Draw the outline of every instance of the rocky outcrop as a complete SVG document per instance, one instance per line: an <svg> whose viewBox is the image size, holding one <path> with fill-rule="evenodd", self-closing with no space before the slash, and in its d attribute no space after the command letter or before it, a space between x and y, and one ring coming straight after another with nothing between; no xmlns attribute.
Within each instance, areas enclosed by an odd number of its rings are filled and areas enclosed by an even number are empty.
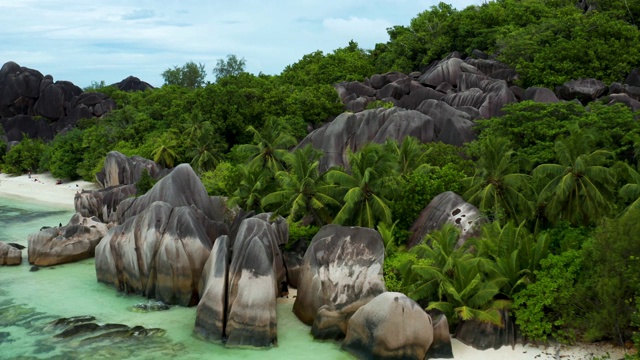
<svg viewBox="0 0 640 360"><path fill-rule="evenodd" d="M20 265L22 261L22 253L21 249L19 249L5 242L0 241L0 265Z"/></svg>
<svg viewBox="0 0 640 360"><path fill-rule="evenodd" d="M427 86L436 87L442 83L448 83L452 85L457 85L459 76L463 73L469 73L481 75L485 75L481 71L472 65L465 63L461 58L452 57L440 61L434 66L426 71L418 80L421 83Z"/></svg>
<svg viewBox="0 0 640 360"><path fill-rule="evenodd" d="M215 238L228 232L226 225L212 220L195 206L174 206L167 202L157 201L110 230L96 248L96 273L98 281L111 285L124 292L137 294L172 304L187 306L195 305L199 300L198 284L206 261Z"/></svg>
<svg viewBox="0 0 640 360"><path fill-rule="evenodd" d="M562 100L572 100L577 99L584 105L599 98L608 93L608 86L601 81L589 78L590 79L580 79L567 82L561 86L558 86L555 91L558 98Z"/></svg>
<svg viewBox="0 0 640 360"><path fill-rule="evenodd" d="M153 203L157 201L165 202L169 204L173 207L188 206L193 206L202 212L211 219L222 221L224 209L214 208L214 202L209 196L204 186L189 164L180 164L173 169L170 174L161 179L145 194L135 198L129 198L122 201L118 206L116 215L118 223L122 223L128 219L140 213L146 209ZM124 170L116 173L119 174L132 174L133 172ZM109 178L114 179L114 176L110 175Z"/></svg>
<svg viewBox="0 0 640 360"><path fill-rule="evenodd" d="M384 259L384 247L380 233L368 228L348 227L336 225L325 225L315 236L305 254L303 266L299 281L298 291L293 310L297 317L306 324L312 325L312 333L315 338L324 339L337 339L345 336L348 320L355 311L385 290L382 278L382 267Z"/></svg>
<svg viewBox="0 0 640 360"><path fill-rule="evenodd" d="M348 151L358 151L369 142L383 143L390 138L395 139L400 142L407 136L412 136L423 142L429 142L435 140L433 120L420 112L396 108L386 109L380 109L366 110L357 114L343 113L331 122L315 130L301 141L297 148L301 148L311 143L314 148L322 150L324 154L320 161L319 169L323 172L334 166L344 166L347 162Z"/></svg>
<svg viewBox="0 0 640 360"><path fill-rule="evenodd" d="M433 341L433 329L430 316L416 303L405 295L397 292L386 292L379 295L357 310L349 321L347 333L342 348L362 359L408 359L423 360Z"/></svg>
<svg viewBox="0 0 640 360"><path fill-rule="evenodd" d="M104 165L100 172L96 174L96 179L102 188L106 188L119 185L131 185L136 183L140 178L142 171L146 169L151 177L157 179L161 178L171 171L166 169L151 160L146 159L139 156L135 156L129 157L116 151L113 151L108 153L105 159Z"/></svg>
<svg viewBox="0 0 640 360"><path fill-rule="evenodd" d="M133 76L129 76L119 82L110 85L116 87L120 90L125 91L142 91L154 89L154 87L148 83L140 80L138 77Z"/></svg>
<svg viewBox="0 0 640 360"><path fill-rule="evenodd" d="M105 223L117 221L116 211L118 206L122 201L135 195L136 191L135 185L119 185L93 191L84 191L75 193L74 201L75 211L85 217L96 217Z"/></svg>
<svg viewBox="0 0 640 360"><path fill-rule="evenodd" d="M410 248L419 244L428 233L440 229L446 222L454 225L460 229L460 236L458 242L458 246L462 245L467 239L475 235L479 231L482 221L482 216L479 210L474 206L466 202L463 198L456 194L449 191L438 195L423 209L418 218L414 223L409 230L411 234L407 242L407 247Z"/></svg>
<svg viewBox="0 0 640 360"><path fill-rule="evenodd" d="M198 306L194 332L201 337L214 341L224 341L227 346L243 346L266 347L277 344L276 299L279 295L279 284L286 280L286 276L280 246L286 242L288 237L288 227L286 221L280 216L274 221L269 220L270 214L261 214L255 217L247 218L242 221L234 238L223 236L217 239L205 268L200 287L203 296Z"/></svg>
<svg viewBox="0 0 640 360"><path fill-rule="evenodd" d="M0 119L0 123L3 128L8 142L19 142L26 136L29 138L38 138L46 141L54 139L55 133L52 127L47 121L37 120L33 117L29 115L16 115L14 116Z"/></svg>
<svg viewBox="0 0 640 360"><path fill-rule="evenodd" d="M541 87L532 87L525 90L522 97L522 101L526 101L529 100L537 102L548 103L555 103L559 101L558 97L550 89Z"/></svg>
<svg viewBox="0 0 640 360"><path fill-rule="evenodd" d="M30 234L28 238L28 255L29 263L38 266L49 266L77 261L93 257L95 252L96 247L108 230L106 225L95 218L88 218L76 213L66 226L60 227L46 228L37 233Z"/></svg>

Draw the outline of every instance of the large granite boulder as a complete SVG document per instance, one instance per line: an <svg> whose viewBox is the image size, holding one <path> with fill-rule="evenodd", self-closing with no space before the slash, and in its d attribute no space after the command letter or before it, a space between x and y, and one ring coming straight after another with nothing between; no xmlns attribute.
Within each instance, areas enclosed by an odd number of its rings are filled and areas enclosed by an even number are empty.
<svg viewBox="0 0 640 360"><path fill-rule="evenodd" d="M460 229L460 236L458 242L458 246L462 245L467 239L478 234L483 219L479 210L474 206L468 203L461 197L455 193L449 191L438 195L423 209L418 218L413 224L409 230L411 234L407 242L407 247L410 248L421 243L425 236L429 233L439 229L446 223L450 223Z"/></svg>
<svg viewBox="0 0 640 360"><path fill-rule="evenodd" d="M85 217L96 217L105 223L117 221L116 211L119 204L126 199L136 195L136 189L135 185L119 185L93 191L88 191L84 190L75 194L74 201L75 211Z"/></svg>
<svg viewBox="0 0 640 360"><path fill-rule="evenodd" d="M432 100L425 100L418 106L417 111L421 112L434 120L434 132L437 140L447 144L459 146L474 140L476 136L473 128L475 124L469 114L453 107L442 101Z"/></svg>
<svg viewBox="0 0 640 360"><path fill-rule="evenodd" d="M402 293L392 292L386 292L379 295L357 310L349 320L347 333L342 348L362 359L408 359L423 360L433 341L433 328L430 316L415 302Z"/></svg>
<svg viewBox="0 0 640 360"><path fill-rule="evenodd" d="M217 239L205 268L200 285L200 290L203 295L198 307L194 332L203 338L214 341L225 341L226 346L243 346L268 347L277 343L276 299L280 294L280 284L286 280L286 276L280 246L286 242L288 235L288 228L285 218L279 217L274 221L269 221L270 213L243 219L233 239L224 235Z"/></svg>
<svg viewBox="0 0 640 360"><path fill-rule="evenodd" d="M332 224L322 227L313 239L305 254L303 266L298 285L298 291L293 310L297 317L306 324L312 325L312 334L318 339L337 339L345 336L348 320L355 311L385 290L382 275L382 268L384 260L384 245L380 234L373 229L356 227L346 227Z"/></svg>
<svg viewBox="0 0 640 360"><path fill-rule="evenodd" d="M34 115L34 106L40 92L40 84L44 77L39 71L21 66L11 61L4 64L0 70L0 117L11 117L17 115Z"/></svg>
<svg viewBox="0 0 640 360"><path fill-rule="evenodd" d="M584 105L601 97L608 93L608 86L600 80L589 78L585 79L571 80L556 88L555 92L559 99L567 101L577 99Z"/></svg>
<svg viewBox="0 0 640 360"><path fill-rule="evenodd" d="M19 249L3 241L0 241L0 265L20 265L22 261L22 253L21 249Z"/></svg>
<svg viewBox="0 0 640 360"><path fill-rule="evenodd" d="M122 223L128 219L140 213L149 207L153 202L160 201L166 202L174 207L187 206L193 206L204 213L209 218L215 220L222 221L223 217L223 209L214 207L214 202L209 196L204 186L189 164L180 164L173 169L170 174L161 179L145 194L135 198L129 198L122 201L118 206L116 214L118 223Z"/></svg>
<svg viewBox="0 0 640 360"><path fill-rule="evenodd" d="M496 350L503 346L515 346L517 339L517 331L514 319L509 314L510 310L500 310L501 320L501 325L496 325L491 323L483 322L476 320L470 320L461 322L457 327L455 337L463 343L476 349L483 350L492 348Z"/></svg>
<svg viewBox="0 0 640 360"><path fill-rule="evenodd" d="M396 108L388 109L380 108L378 109L366 110L356 114L348 113L343 113L331 122L315 130L302 140L296 148L301 148L311 143L314 148L322 150L324 154L320 161L319 170L323 172L334 166L345 166L347 163L348 151L356 152L370 142L383 143L390 138L400 142L407 136L412 136L423 142L434 141L433 120L417 111Z"/></svg>
<svg viewBox="0 0 640 360"><path fill-rule="evenodd" d="M431 320L433 320L433 341L426 355L426 359L431 359L436 358L440 359L447 358L454 358L453 353L451 339L451 335L449 332L449 326L447 318L444 314L440 314Z"/></svg>
<svg viewBox="0 0 640 360"><path fill-rule="evenodd" d="M484 75L482 72L472 65L465 63L461 58L451 57L442 60L428 70L419 78L419 82L427 86L436 87L442 83L448 83L455 86L461 73L466 72L480 75Z"/></svg>
<svg viewBox="0 0 640 360"><path fill-rule="evenodd" d="M549 89L544 87L530 87L525 90L522 97L522 101L530 100L532 101L544 103L555 103L559 101L559 100L555 93Z"/></svg>
<svg viewBox="0 0 640 360"><path fill-rule="evenodd" d="M98 244L108 231L107 225L94 218L88 218L76 213L67 225L62 227L45 228L37 233L30 234L28 238L28 255L29 263L39 266L49 266L77 261L93 257Z"/></svg>
<svg viewBox="0 0 640 360"><path fill-rule="evenodd" d="M55 134L54 130L50 124L46 121L35 120L31 115L16 115L15 116L4 118L0 118L0 123L2 126L6 135L7 141L11 142L15 141L17 142L22 141L25 135L29 138L33 139L38 138L47 141L53 139Z"/></svg>
<svg viewBox="0 0 640 360"><path fill-rule="evenodd" d="M139 156L135 156L129 157L116 151L113 151L108 153L105 159L104 165L100 172L96 174L96 179L102 188L106 188L119 185L128 185L135 184L140 178L142 171L146 169L151 177L158 179L164 176L170 171L162 167L151 160L146 159Z"/></svg>
<svg viewBox="0 0 640 360"><path fill-rule="evenodd" d="M212 220L196 206L175 206L167 202L155 201L142 210L129 217L122 223L110 229L95 250L96 263L96 273L98 281L111 285L124 292L137 294L162 301L166 303L187 306L196 305L199 300L198 286L203 269L213 244L214 239L229 232L226 225Z"/></svg>

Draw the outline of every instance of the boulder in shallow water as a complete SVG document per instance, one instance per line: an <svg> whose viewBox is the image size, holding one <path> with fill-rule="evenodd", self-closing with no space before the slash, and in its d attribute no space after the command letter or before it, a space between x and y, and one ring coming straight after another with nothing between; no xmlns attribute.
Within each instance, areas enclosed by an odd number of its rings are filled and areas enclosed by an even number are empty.
<svg viewBox="0 0 640 360"><path fill-rule="evenodd" d="M363 359L408 359L423 360L433 341L433 330L431 318L419 305L405 295L397 292L386 292L379 295L356 311L349 321L346 337L342 345L343 349Z"/></svg>
<svg viewBox="0 0 640 360"><path fill-rule="evenodd" d="M344 338L348 320L355 311L385 290L382 274L382 269L384 258L384 245L380 234L373 229L357 227L349 227L331 224L322 227L313 239L305 254L299 280L297 297L294 304L293 311L300 320L312 327L312 333L316 339Z"/></svg>
<svg viewBox="0 0 640 360"><path fill-rule="evenodd" d="M96 246L108 231L107 225L94 218L88 218L76 213L67 225L62 227L46 228L37 233L30 234L28 238L28 255L29 263L38 266L48 266L72 262L90 258L94 256Z"/></svg>
<svg viewBox="0 0 640 360"><path fill-rule="evenodd" d="M7 243L0 241L0 265L17 265L21 264L22 260L22 254L21 250Z"/></svg>

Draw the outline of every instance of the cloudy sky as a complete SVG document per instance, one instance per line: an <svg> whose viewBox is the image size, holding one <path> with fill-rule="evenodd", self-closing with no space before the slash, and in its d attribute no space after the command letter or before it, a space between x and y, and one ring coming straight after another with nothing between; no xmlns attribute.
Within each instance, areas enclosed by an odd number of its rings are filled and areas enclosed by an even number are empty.
<svg viewBox="0 0 640 360"><path fill-rule="evenodd" d="M214 80L211 71L217 60L232 54L245 58L247 71L254 73L278 74L288 65L296 62L306 54L319 50L325 53L346 45L352 39L365 49L372 49L375 44L389 40L385 29L394 25L406 25L419 13L438 3L438 0L289 0L270 1L236 0L219 1L107 0L0 0L0 64L11 61L53 76L55 80L68 80L83 88L102 79L108 84L117 82L132 74L158 87L163 84L161 73L168 68L191 61L205 64L209 75L207 80ZM470 5L481 4L484 0L454 0L447 2L460 9Z"/></svg>

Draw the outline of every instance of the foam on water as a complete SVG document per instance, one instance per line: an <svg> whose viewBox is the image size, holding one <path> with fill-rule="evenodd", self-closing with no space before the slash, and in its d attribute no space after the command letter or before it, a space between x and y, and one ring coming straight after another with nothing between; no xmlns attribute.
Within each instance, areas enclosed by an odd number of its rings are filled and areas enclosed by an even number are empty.
<svg viewBox="0 0 640 360"><path fill-rule="evenodd" d="M231 349L196 338L193 334L196 309L173 306L168 311L146 312L137 312L130 310L135 304L148 302L146 298L119 293L114 289L96 281L94 259L56 266L30 273L26 248L23 252L23 261L20 266L0 267L0 359L166 359L201 359L221 356L226 359L352 359L350 355L340 350L337 342L315 342L309 333L309 327L301 323L292 312L290 304L278 303L278 346L267 350ZM38 231L43 226L56 226L60 223L66 224L73 213L67 210L44 207L37 204L0 198L0 241L14 242L26 246L28 234ZM56 318L92 315L98 324L115 323L148 328L160 328L166 330L165 336L136 338L114 339L85 343L77 336L66 339L56 339L52 337L63 329L47 325Z"/></svg>

